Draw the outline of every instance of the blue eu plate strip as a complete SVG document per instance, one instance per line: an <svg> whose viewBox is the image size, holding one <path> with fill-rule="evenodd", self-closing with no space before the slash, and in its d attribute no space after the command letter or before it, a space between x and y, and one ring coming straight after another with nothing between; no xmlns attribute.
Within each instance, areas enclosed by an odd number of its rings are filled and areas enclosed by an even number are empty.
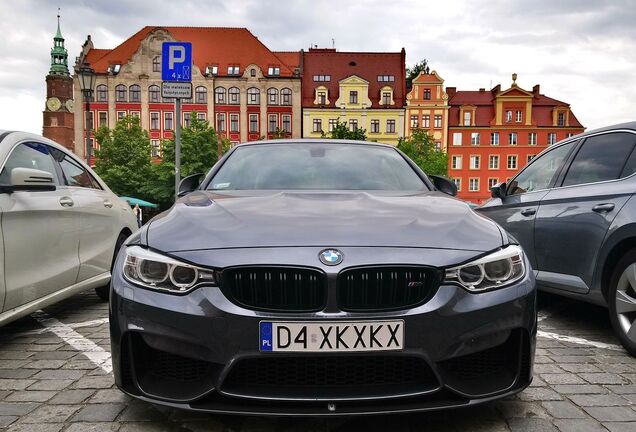
<svg viewBox="0 0 636 432"><path fill-rule="evenodd" d="M260 351L272 351L273 347L273 341L272 322L260 322Z"/></svg>

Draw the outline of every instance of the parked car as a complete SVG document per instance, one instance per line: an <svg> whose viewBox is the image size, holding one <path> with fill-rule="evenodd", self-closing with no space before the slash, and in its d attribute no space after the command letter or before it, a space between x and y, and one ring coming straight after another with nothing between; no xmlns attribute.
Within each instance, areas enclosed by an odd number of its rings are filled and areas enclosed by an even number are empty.
<svg viewBox="0 0 636 432"><path fill-rule="evenodd" d="M627 351L636 356L636 198L636 121L595 130L569 138L545 150L512 179L509 184L496 185L492 190L492 199L477 210L499 223L521 243L534 270L539 289L609 307L611 323L618 337Z"/></svg>
<svg viewBox="0 0 636 432"><path fill-rule="evenodd" d="M188 177L181 182L181 199L168 211L155 218L129 239L117 258L112 282L110 326L115 383L126 393L146 401L200 411L270 415L340 415L416 411L477 404L517 393L530 384L536 333L536 296L534 278L522 249L495 223L473 212L468 205L439 191L455 195L455 184L444 178L427 176L401 152L391 146L372 143L320 139L267 141L240 145L232 149L199 184L201 176Z"/></svg>
<svg viewBox="0 0 636 432"><path fill-rule="evenodd" d="M0 326L86 289L94 288L101 298L108 299L110 275L114 258L125 239L138 228L130 206L113 194L96 174L70 151L50 140L30 133L6 131L0 131L0 241L0 308Z"/></svg>

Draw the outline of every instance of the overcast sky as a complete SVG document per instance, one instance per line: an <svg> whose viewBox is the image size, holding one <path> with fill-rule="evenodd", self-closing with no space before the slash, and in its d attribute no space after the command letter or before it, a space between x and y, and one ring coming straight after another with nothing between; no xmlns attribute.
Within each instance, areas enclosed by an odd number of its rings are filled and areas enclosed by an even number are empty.
<svg viewBox="0 0 636 432"><path fill-rule="evenodd" d="M0 17L3 32L0 36L0 129L15 129L41 133L46 90L45 79L50 63L50 50L56 29L57 6L61 7L61 26L69 54L69 63L73 63L87 34L91 34L96 48L113 48L146 25L247 27L272 50L297 50L314 45L331 48L333 37L337 49L345 51L397 51L405 47L407 66L425 58L445 81L445 85L464 90L476 90L481 87L489 88L499 83L505 88L510 85L512 72L518 73L517 84L528 90L540 83L542 93L570 104L574 113L588 129L636 119L636 0L448 0L437 2L418 0L295 0L260 1L256 0L125 0L22 0L18 1L0 0Z"/></svg>

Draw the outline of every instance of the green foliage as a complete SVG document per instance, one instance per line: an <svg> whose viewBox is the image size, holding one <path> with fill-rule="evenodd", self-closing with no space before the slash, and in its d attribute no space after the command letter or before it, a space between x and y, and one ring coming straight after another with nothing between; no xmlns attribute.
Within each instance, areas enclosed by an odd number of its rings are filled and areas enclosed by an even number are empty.
<svg viewBox="0 0 636 432"><path fill-rule="evenodd" d="M357 128L353 131L350 130L346 122L341 122L338 120L331 133L328 135L322 132L323 137L327 137L335 139L358 140L363 141L367 141L366 129Z"/></svg>
<svg viewBox="0 0 636 432"><path fill-rule="evenodd" d="M275 131L273 133L273 139L282 139L289 138L291 134L283 129L281 129L277 127Z"/></svg>
<svg viewBox="0 0 636 432"><path fill-rule="evenodd" d="M428 59L424 59L417 63L412 67L406 69L406 75L407 82L411 82L421 73L419 72L429 73L430 69L428 65Z"/></svg>
<svg viewBox="0 0 636 432"><path fill-rule="evenodd" d="M214 129L210 126L208 121L198 119L196 112L192 112L189 127L181 129L181 178L198 173L207 173L217 160L217 135ZM174 202L175 166L175 140L171 139L162 142L162 161L152 167L152 177L149 183L149 191L155 202L159 202L162 208L166 208ZM229 147L229 140L223 140L223 147Z"/></svg>
<svg viewBox="0 0 636 432"><path fill-rule="evenodd" d="M100 148L95 151L95 171L108 185L115 194L122 196L132 196L152 201L152 196L147 193L147 181L151 173L151 146L148 134L141 126L139 118L128 116L117 122L113 130L103 127L96 131L95 138L100 144Z"/></svg>
<svg viewBox="0 0 636 432"><path fill-rule="evenodd" d="M400 138L397 148L406 154L412 160L428 175L435 175L448 176L448 154L436 149L433 139L426 130L418 129L414 129L411 136L407 138Z"/></svg>

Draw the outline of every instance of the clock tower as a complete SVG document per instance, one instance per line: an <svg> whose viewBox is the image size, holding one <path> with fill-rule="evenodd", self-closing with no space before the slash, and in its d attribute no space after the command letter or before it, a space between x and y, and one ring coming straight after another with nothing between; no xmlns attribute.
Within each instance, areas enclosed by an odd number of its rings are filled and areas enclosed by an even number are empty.
<svg viewBox="0 0 636 432"><path fill-rule="evenodd" d="M73 87L73 80L69 73L68 66L68 55L60 29L60 16L58 11L58 21L57 32L53 39L54 43L51 53L51 63L49 72L46 77L47 97L43 114L43 136L53 140L72 151L75 149L74 140Z"/></svg>

